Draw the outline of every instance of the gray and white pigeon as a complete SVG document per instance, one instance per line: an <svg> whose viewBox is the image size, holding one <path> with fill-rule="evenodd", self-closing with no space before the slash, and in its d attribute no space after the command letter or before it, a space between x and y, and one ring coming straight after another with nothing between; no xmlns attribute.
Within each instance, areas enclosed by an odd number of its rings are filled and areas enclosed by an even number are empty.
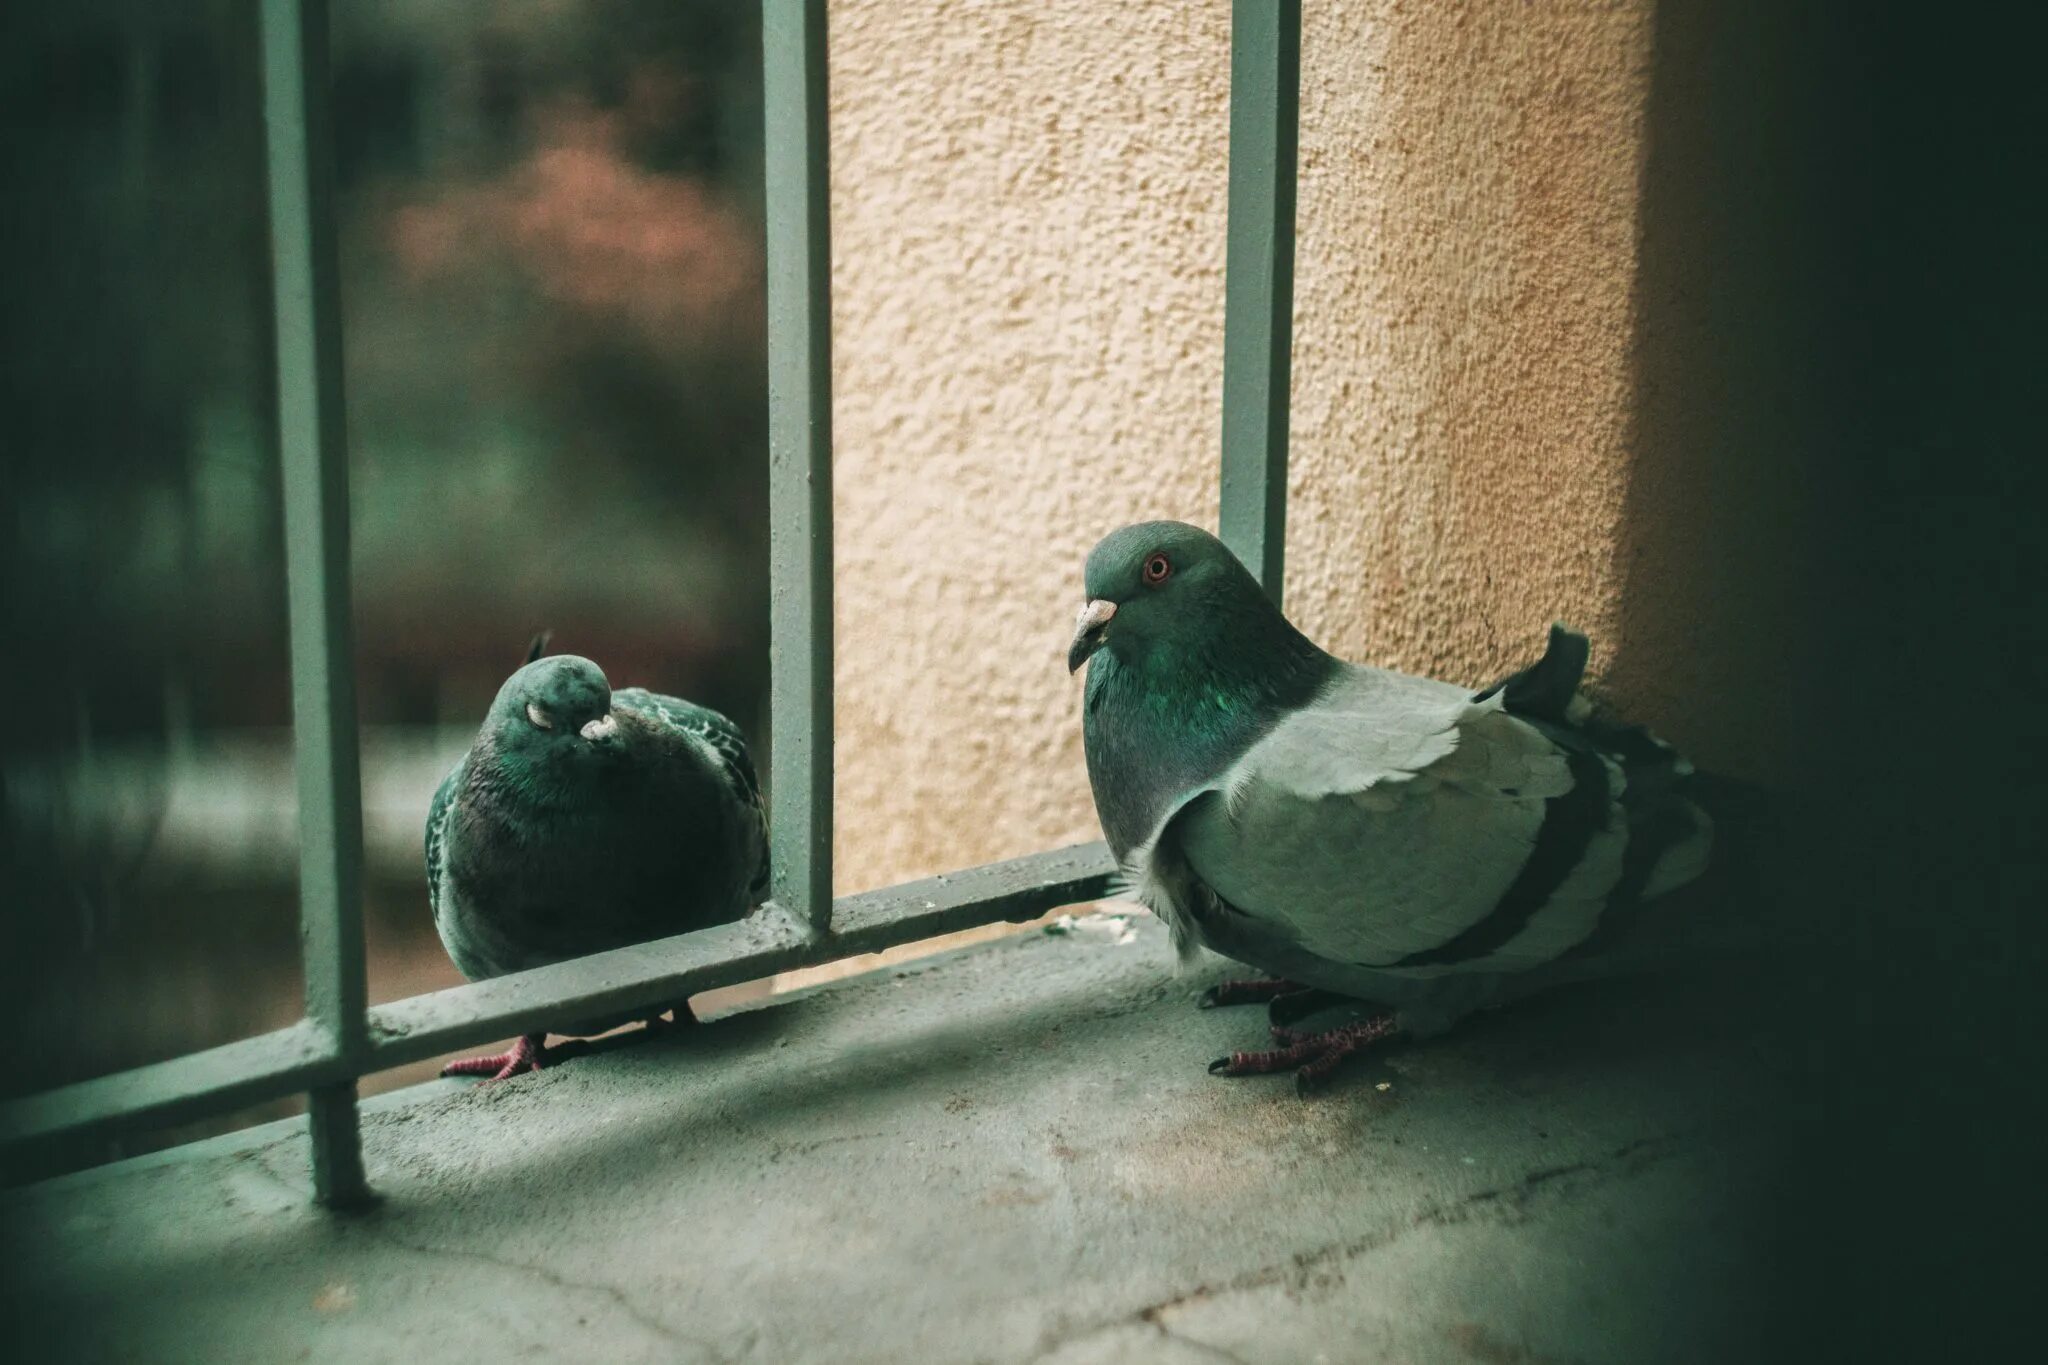
<svg viewBox="0 0 2048 1365"><path fill-rule="evenodd" d="M1218 986L1204 1004L1272 999L1278 1049L1221 1057L1211 1069L1232 1076L1294 1069L1304 1091L1323 1080L1345 1055L1388 1035L1433 1036L1467 1014L1560 982L1610 973L1626 961L1639 905L1701 874L1711 845L1711 821L1683 792L1691 765L1645 730L1600 718L1578 691L1588 652L1586 638L1556 625L1542 661L1485 691L1337 660L1298 632L1222 542L1189 524L1156 521L1124 527L1101 540L1086 560L1086 597L1068 655L1070 672L1086 664L1084 743L1095 803L1107 841L1140 899L1166 921L1184 957L1200 945L1263 970L1275 979ZM1284 1026L1336 997L1371 1002L1371 1014L1341 1028L1307 1034Z"/></svg>
<svg viewBox="0 0 2048 1365"><path fill-rule="evenodd" d="M736 725L715 710L634 687L613 693L597 664L576 655L531 658L502 685L477 738L435 793L425 831L426 871L437 930L455 965L473 981L738 919L765 895L768 873L765 815L747 745ZM481 1074L500 1080L543 1065L546 1034L531 1034L502 1054L451 1062L442 1074ZM625 1020L575 1024L569 1032L599 1032ZM688 1018L687 1003L675 1007L679 1022Z"/></svg>

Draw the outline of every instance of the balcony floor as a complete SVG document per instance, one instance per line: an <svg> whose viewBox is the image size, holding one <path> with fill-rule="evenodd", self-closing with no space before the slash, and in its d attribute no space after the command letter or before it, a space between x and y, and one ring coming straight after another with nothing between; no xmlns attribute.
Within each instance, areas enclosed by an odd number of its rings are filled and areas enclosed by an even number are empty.
<svg viewBox="0 0 2048 1365"><path fill-rule="evenodd" d="M1626 1362L1751 1359L1759 1181L1760 1033L1699 979L1588 987L1471 1021L1451 1037L1358 1063L1325 1094L1303 1102L1284 1078L1224 1081L1204 1069L1222 1051L1262 1044L1262 1009L1198 1011L1190 999L1222 966L1176 978L1160 925L1144 915L1009 939L846 981L492 1088L428 1087L365 1114L365 1152L382 1205L361 1216L331 1217L308 1204L304 1145L292 1123L157 1155L5 1195L13 1248L7 1317L38 1351L15 1359L798 1361L802 1360Z"/></svg>

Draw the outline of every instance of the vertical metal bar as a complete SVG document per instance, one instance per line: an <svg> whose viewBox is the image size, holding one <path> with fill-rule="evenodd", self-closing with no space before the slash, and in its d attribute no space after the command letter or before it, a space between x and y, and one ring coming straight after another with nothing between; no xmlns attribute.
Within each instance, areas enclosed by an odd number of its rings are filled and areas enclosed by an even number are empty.
<svg viewBox="0 0 2048 1365"><path fill-rule="evenodd" d="M1222 473L1220 536L1256 575L1277 604L1282 598L1284 567L1298 131L1300 28L1300 0L1233 0L1232 29Z"/></svg>
<svg viewBox="0 0 2048 1365"><path fill-rule="evenodd" d="M821 932L829 928L832 898L833 705L832 472L826 0L764 0L763 21L771 535L772 897Z"/></svg>
<svg viewBox="0 0 2048 1365"><path fill-rule="evenodd" d="M301 846L300 895L307 1014L344 1059L367 1056L365 967L360 892L362 838L349 575L348 477L329 105L328 16L326 0L262 0L261 27L277 353L276 358ZM352 1080L311 1092L309 1118L316 1197L327 1205L357 1204L366 1198Z"/></svg>

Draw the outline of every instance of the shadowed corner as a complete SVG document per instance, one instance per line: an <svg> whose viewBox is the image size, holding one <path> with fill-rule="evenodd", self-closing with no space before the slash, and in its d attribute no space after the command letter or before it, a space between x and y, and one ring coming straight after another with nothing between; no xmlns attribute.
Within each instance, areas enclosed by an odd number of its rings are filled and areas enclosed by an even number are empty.
<svg viewBox="0 0 2048 1365"><path fill-rule="evenodd" d="M1816 380L1829 322L1829 281L1812 267L1838 193L1825 160L1834 87L1801 18L1764 0L1668 0L1655 8L1638 207L1629 482L1614 550L1620 625L1603 688L1699 763L1698 797L1716 821L1715 863L1694 904L1757 941L1759 968L1811 950L1828 889L1798 872L1800 794L1825 766L1824 641L1819 628L1833 523L1818 482L1829 442L1846 438L1829 420L1833 384ZM1725 974L1727 1009L1785 1020L1788 1035L1802 1030L1796 970ZM1759 1072L1788 1109L1799 1101L1781 1058ZM1787 1135L1780 1160L1788 1175L1805 1160Z"/></svg>
<svg viewBox="0 0 2048 1365"><path fill-rule="evenodd" d="M2039 858L2015 855L2037 815L2039 779L2019 776L2036 731L2017 653L2042 633L2010 610L2022 574L2038 583L2040 533L2018 529L2041 505L2038 460L2024 477L1998 453L2039 443L2006 394L2023 391L2019 312L2000 304L2012 261L2033 256L2006 201L2014 117L1985 35L1904 6L1667 0L1656 7L1639 220L1632 477L1617 547L1622 625L1607 686L1709 770L1764 783L1775 814L1765 825L1715 812L1744 895L1761 894L1773 971L1743 984L1730 1009L1769 1010L1783 1041L1758 1078L1774 1086L1779 1164L1767 1261L1774 1337L1789 1360L2003 1353L2021 1330L2023 1255L1995 1225L2028 1138L2015 1078L2038 1069L2014 971L2022 919L2038 924Z"/></svg>
<svg viewBox="0 0 2048 1365"><path fill-rule="evenodd" d="M1702 765L1730 776L1781 783L1813 771L1819 729L1807 722L1824 696L1819 631L1834 510L1819 477L1831 446L1849 439L1834 410L1826 249L1840 171L1829 163L1835 90L1807 23L1769 0L1672 0L1656 7L1638 209L1629 480L1615 550L1621 626L1603 682L1621 703Z"/></svg>
<svg viewBox="0 0 2048 1365"><path fill-rule="evenodd" d="M1620 625L1602 690L1692 756L1702 770L1697 796L1716 821L1715 864L1691 904L1759 944L1754 971L1724 973L1726 1009L1783 1021L1782 1053L1758 1066L1758 1083L1778 1098L1759 1112L1778 1115L1777 1246L1756 1248L1777 1339L1817 1345L1825 1278L1813 1272L1826 1214L1806 1193L1816 1152L1796 1116L1810 1111L1813 1074L1799 1075L1817 1009L1804 988L1826 961L1815 949L1841 914L1829 898L1840 890L1799 858L1823 845L1811 812L1822 808L1831 732L1814 718L1829 714L1824 613L1840 528L1823 479L1852 433L1838 421L1845 361L1829 361L1836 281L1819 268L1842 196L1828 147L1838 140L1845 73L1799 16L1766 0L1666 0L1655 8L1638 210L1629 481L1614 549Z"/></svg>
<svg viewBox="0 0 2048 1365"><path fill-rule="evenodd" d="M1716 822L1717 896L1773 903L1729 908L1749 924L1770 922L1787 943L1812 939L1819 886L1788 892L1790 824L1823 802L1833 758L1830 604L1838 599L1842 501L1829 479L1855 432L1840 416L1852 362L1835 343L1846 270L1829 250L1848 172L1835 156L1847 120L1848 54L1830 54L1818 27L1768 0L1668 0L1655 8L1638 204L1629 479L1613 549L1619 625L1599 691L1688 755L1702 771L1695 791Z"/></svg>

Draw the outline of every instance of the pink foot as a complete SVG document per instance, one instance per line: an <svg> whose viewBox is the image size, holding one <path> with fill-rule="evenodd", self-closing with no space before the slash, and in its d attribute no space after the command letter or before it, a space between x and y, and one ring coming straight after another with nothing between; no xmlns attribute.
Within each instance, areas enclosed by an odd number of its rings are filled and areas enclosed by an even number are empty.
<svg viewBox="0 0 2048 1365"><path fill-rule="evenodd" d="M1318 1033L1308 1033L1276 1025L1270 1031L1283 1047L1261 1052L1236 1051L1211 1063L1210 1073L1231 1076L1255 1075L1295 1070L1298 1093L1308 1094L1321 1085L1345 1058L1372 1043L1392 1036L1399 1031L1392 1015L1377 1015L1359 1022Z"/></svg>
<svg viewBox="0 0 2048 1365"><path fill-rule="evenodd" d="M505 1080L528 1071L538 1071L544 1064L545 1050L545 1035L524 1035L506 1053L461 1059L446 1064L441 1071L441 1076L481 1075L487 1077L486 1083Z"/></svg>

